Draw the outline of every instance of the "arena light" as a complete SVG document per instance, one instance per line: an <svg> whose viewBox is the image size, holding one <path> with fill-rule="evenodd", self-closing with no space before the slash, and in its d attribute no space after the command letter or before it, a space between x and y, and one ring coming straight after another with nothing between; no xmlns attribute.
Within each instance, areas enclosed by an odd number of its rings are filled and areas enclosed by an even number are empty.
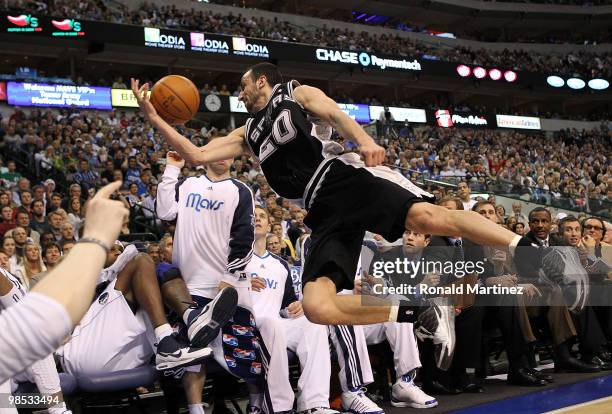
<svg viewBox="0 0 612 414"><path fill-rule="evenodd" d="M475 67L473 70L474 76L479 79L480 79L484 78L487 74L487 72L484 68L480 67Z"/></svg>
<svg viewBox="0 0 612 414"><path fill-rule="evenodd" d="M558 88L563 86L566 84L565 83L564 79L558 76L551 75L553 76L547 76L547 82L550 86Z"/></svg>
<svg viewBox="0 0 612 414"><path fill-rule="evenodd" d="M456 69L457 73L462 77L467 77L471 75L472 70L468 66L464 65L458 65Z"/></svg>
<svg viewBox="0 0 612 414"><path fill-rule="evenodd" d="M577 78L571 78L567 80L567 86L571 88L576 90L584 88L586 84L584 80Z"/></svg>
<svg viewBox="0 0 612 414"><path fill-rule="evenodd" d="M493 80L497 81L498 80L502 77L502 72L498 69L492 69L490 70L489 71L489 77Z"/></svg>
<svg viewBox="0 0 612 414"><path fill-rule="evenodd" d="M517 77L517 76L516 72L509 70L505 72L504 73L504 77L507 82L512 82L516 81Z"/></svg>
<svg viewBox="0 0 612 414"><path fill-rule="evenodd" d="M593 79L588 82L588 86L592 89L597 90L603 90L608 88L610 84L607 80L603 79Z"/></svg>

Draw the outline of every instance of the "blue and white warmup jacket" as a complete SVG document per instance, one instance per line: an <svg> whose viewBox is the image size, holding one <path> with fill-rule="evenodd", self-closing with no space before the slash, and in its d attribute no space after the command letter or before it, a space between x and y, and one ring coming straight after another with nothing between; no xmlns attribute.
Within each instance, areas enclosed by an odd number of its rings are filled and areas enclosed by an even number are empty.
<svg viewBox="0 0 612 414"><path fill-rule="evenodd" d="M251 259L254 239L254 205L252 191L243 183L232 178L214 182L205 175L178 180L179 168L168 165L158 186L156 205L156 215L163 220L177 220L173 244L173 263L178 266L189 291L193 295L211 298L215 296L220 281L225 281L235 286L249 285L244 268Z"/></svg>

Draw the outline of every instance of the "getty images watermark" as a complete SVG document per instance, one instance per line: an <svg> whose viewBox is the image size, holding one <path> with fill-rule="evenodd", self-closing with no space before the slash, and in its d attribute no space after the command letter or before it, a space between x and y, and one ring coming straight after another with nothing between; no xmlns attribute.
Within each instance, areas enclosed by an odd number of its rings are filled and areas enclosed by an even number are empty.
<svg viewBox="0 0 612 414"><path fill-rule="evenodd" d="M371 275L374 279L374 283L370 283L371 290L374 295L444 296L470 294L492 295L509 294L523 294L524 286L507 286L497 285L487 286L476 283L451 283L464 278L468 275L476 275L476 280L485 273L486 259L479 261L467 261L463 260L451 261L434 261L423 258L416 261L405 258L397 258L387 261L381 260L373 261ZM452 275L452 279L446 277L448 285L438 285L441 281L443 275ZM415 284L405 280L420 281ZM371 277L367 282L372 282ZM398 279L404 279L398 283Z"/></svg>

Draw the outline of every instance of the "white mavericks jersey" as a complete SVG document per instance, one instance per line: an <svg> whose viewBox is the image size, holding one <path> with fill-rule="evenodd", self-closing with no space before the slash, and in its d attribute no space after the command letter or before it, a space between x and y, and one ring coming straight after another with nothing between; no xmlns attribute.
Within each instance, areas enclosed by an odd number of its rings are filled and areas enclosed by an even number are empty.
<svg viewBox="0 0 612 414"><path fill-rule="evenodd" d="M102 270L99 277L99 282L109 282L108 286L93 302L83 318L73 331L68 342L56 352L62 359L62 364L65 370L74 375L98 374L104 372L111 372L135 368L147 363L153 353L153 344L155 340L153 329L144 309L140 308L134 313L124 298L122 293L115 289L116 278L120 271L139 253L134 245L129 245L117 259L114 264Z"/></svg>
<svg viewBox="0 0 612 414"><path fill-rule="evenodd" d="M223 277L242 271L251 258L254 239L254 204L251 190L243 183L232 178L213 182L205 175L178 180L180 168L168 165L158 186L156 205L157 217L163 220L177 220L173 246L173 263L177 265L191 294L211 298L216 294L219 283ZM248 285L249 281L243 278L241 283Z"/></svg>
<svg viewBox="0 0 612 414"><path fill-rule="evenodd" d="M288 264L279 257L267 251L261 257L254 253L252 259L246 267L245 271L251 278L259 277L265 280L265 289L258 292L251 290L251 300L256 320L260 317L280 317L279 312L291 303L297 300L293 287L292 280L290 276Z"/></svg>

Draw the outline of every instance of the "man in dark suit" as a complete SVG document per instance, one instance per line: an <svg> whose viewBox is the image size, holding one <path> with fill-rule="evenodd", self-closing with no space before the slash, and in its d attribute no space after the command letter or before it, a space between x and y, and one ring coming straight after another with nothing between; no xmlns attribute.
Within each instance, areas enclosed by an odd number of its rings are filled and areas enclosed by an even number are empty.
<svg viewBox="0 0 612 414"><path fill-rule="evenodd" d="M545 313L549 324L555 350L555 371L584 372L596 372L600 370L599 366L579 360L571 356L570 351L573 340L577 336L577 332L573 317L565 303L563 292L559 284L542 284L540 278L540 270L547 272L544 266L543 259L548 247L565 244L557 238L551 235L552 219L550 212L542 207L538 207L529 212L529 226L531 230L525 235L534 247L518 247L515 256L515 261L520 281L536 285L538 290L537 306L529 307L529 312L533 316ZM598 346L592 342L597 340L592 333L591 324L583 324L580 336L584 344L590 344L589 348L595 348Z"/></svg>
<svg viewBox="0 0 612 414"><path fill-rule="evenodd" d="M492 320L501 329L509 360L508 385L541 386L547 383L544 375L529 369L527 361L527 346L523 337L518 314L518 303L515 295L476 295L471 299L473 305L462 309L455 321L457 339L454 358L449 373L452 388L467 392L483 392L482 388L472 382L466 372L467 367L480 367L482 362L482 328L485 320ZM482 247L460 237L432 237L427 253L428 260L447 262L456 262L484 263L484 271L476 283L485 284L486 277L493 274L493 266L485 258ZM462 209L463 205L459 199L443 198L437 204L450 209ZM454 275L443 275L445 281L450 282ZM486 201L493 210L494 217L495 207Z"/></svg>

